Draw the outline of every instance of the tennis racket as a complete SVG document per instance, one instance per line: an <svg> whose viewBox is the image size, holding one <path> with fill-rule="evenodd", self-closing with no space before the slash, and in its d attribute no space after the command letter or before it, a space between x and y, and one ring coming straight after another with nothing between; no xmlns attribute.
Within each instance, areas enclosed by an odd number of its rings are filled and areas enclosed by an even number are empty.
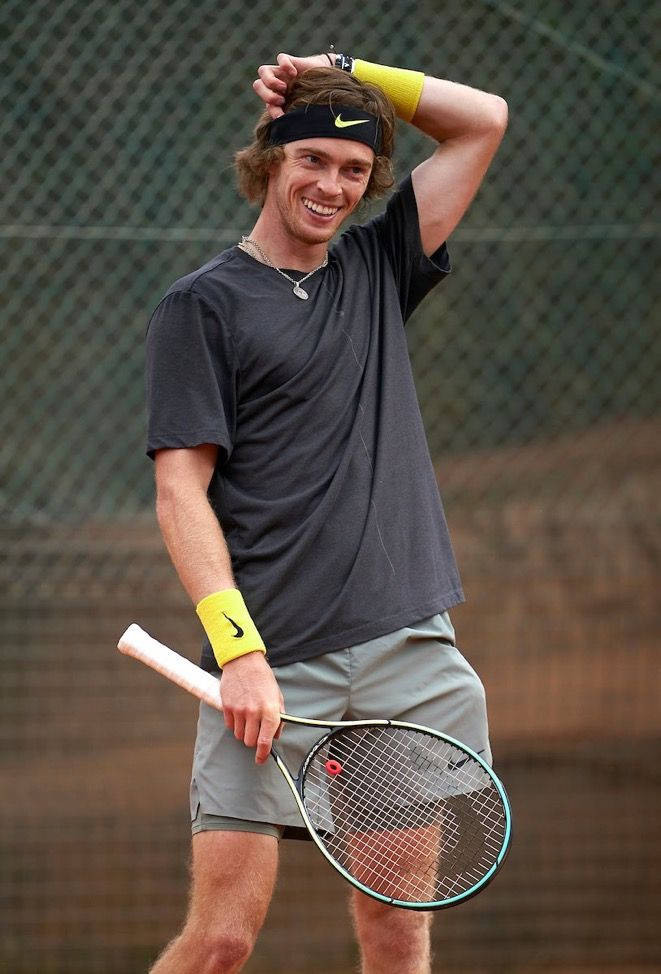
<svg viewBox="0 0 661 974"><path fill-rule="evenodd" d="M327 730L307 754L295 778L273 746L271 753L292 793L309 834L327 860L354 887L384 903L411 910L435 910L458 904L478 893L488 884L504 861L511 839L511 811L503 785L481 757L453 738L425 727L389 719L327 722L281 714L283 721ZM151 667L221 712L220 680L149 636L135 623L121 637L117 648Z"/></svg>

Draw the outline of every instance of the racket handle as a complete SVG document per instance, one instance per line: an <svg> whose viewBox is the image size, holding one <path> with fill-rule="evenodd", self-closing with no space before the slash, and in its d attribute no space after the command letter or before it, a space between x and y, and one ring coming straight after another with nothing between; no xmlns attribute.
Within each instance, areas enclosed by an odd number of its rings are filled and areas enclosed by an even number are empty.
<svg viewBox="0 0 661 974"><path fill-rule="evenodd" d="M219 680L189 660L175 652L156 640L143 630L137 624L132 623L117 642L119 651L144 663L219 711L222 711Z"/></svg>

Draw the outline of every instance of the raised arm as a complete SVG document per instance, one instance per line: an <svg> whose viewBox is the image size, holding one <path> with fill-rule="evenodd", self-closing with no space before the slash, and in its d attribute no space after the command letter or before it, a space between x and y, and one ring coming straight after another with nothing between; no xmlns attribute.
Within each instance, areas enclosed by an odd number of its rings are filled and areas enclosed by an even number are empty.
<svg viewBox="0 0 661 974"><path fill-rule="evenodd" d="M439 143L433 153L413 171L412 178L418 209L422 242L425 253L429 256L446 240L462 218L480 185L505 132L508 112L506 102L500 97L461 84L426 76L412 124Z"/></svg>
<svg viewBox="0 0 661 974"><path fill-rule="evenodd" d="M422 242L425 253L429 256L446 240L462 218L479 187L506 130L508 113L506 103L500 96L434 77L418 75L417 87L413 72L401 72L404 85L410 83L414 86L404 99L399 114L438 143L430 156L412 172L412 177L418 208ZM282 114L288 86L298 73L313 67L329 67L334 58L330 53L301 58L279 53L276 65L261 65L253 87L274 119ZM390 96L388 70L360 60L353 72L362 80L378 84Z"/></svg>
<svg viewBox="0 0 661 974"><path fill-rule="evenodd" d="M183 586L196 606L215 593L236 590L228 548L220 525L208 501L207 490L216 463L217 447L207 444L195 448L161 450L156 453L155 466L157 497L156 508L158 521L166 546ZM284 708L284 703L272 671L265 659L263 652L255 650L234 658L223 665L221 684L224 719L228 728L249 747L256 747L256 762L261 763L267 760L273 738L280 730L280 713Z"/></svg>

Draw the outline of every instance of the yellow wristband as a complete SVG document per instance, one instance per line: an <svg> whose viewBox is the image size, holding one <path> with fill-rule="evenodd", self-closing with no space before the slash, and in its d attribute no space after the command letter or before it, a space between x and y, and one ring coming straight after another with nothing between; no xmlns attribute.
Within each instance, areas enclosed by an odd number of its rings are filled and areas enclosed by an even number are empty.
<svg viewBox="0 0 661 974"><path fill-rule="evenodd" d="M211 594L202 599L196 607L196 611L208 636L216 660L221 668L229 661L254 651L266 652L265 646L246 607L241 593L236 589L229 589Z"/></svg>
<svg viewBox="0 0 661 974"><path fill-rule="evenodd" d="M398 116L409 123L415 114L422 92L425 76L422 72L390 67L354 58L352 73L358 80L378 86L391 101Z"/></svg>

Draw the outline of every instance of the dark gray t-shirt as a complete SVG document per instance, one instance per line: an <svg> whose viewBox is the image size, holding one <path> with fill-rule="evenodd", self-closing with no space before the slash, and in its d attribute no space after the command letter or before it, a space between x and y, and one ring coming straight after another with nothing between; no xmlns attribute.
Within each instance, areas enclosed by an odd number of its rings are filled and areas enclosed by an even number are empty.
<svg viewBox="0 0 661 974"><path fill-rule="evenodd" d="M148 452L210 443L219 446L217 465L207 492L228 541L236 582L267 645L269 662L275 666L312 657L371 639L451 607L463 597L415 392L403 324L428 291L450 271L445 245L429 259L422 253L415 196L409 176L391 198L384 213L365 225L350 226L330 249L328 265L304 282L310 300L296 298L288 281L235 246L173 284L152 316L147 339ZM202 666L217 668L207 642Z"/></svg>

